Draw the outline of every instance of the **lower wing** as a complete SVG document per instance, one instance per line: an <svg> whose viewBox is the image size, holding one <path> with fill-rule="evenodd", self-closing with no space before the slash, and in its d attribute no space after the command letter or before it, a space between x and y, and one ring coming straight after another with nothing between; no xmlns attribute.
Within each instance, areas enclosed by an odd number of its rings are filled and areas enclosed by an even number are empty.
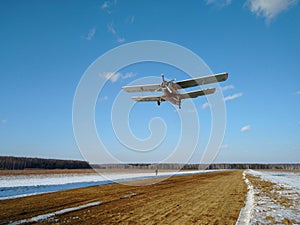
<svg viewBox="0 0 300 225"><path fill-rule="evenodd" d="M163 97L161 96L133 96L132 99L138 102L155 102L159 101L161 102L165 100L161 98Z"/></svg>
<svg viewBox="0 0 300 225"><path fill-rule="evenodd" d="M142 85L128 86L124 86L121 88L125 91L130 93L131 92L156 92L161 91L161 85L159 84L150 84L146 85Z"/></svg>
<svg viewBox="0 0 300 225"><path fill-rule="evenodd" d="M180 94L180 98L183 99L192 98L196 98L196 97L205 95L212 94L216 91L216 88L207 88L209 89L205 89L196 91L189 92L182 94Z"/></svg>

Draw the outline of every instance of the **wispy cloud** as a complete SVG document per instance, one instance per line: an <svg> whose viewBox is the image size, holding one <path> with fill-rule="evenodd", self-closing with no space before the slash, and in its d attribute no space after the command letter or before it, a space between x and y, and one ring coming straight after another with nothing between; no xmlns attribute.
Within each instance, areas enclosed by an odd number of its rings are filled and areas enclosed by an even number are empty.
<svg viewBox="0 0 300 225"><path fill-rule="evenodd" d="M110 6L110 2L108 1L104 1L101 6L102 9L108 9Z"/></svg>
<svg viewBox="0 0 300 225"><path fill-rule="evenodd" d="M115 41L120 44L125 42L126 40L122 35L118 34L117 30L113 22L111 22L107 24L107 26L108 32L112 34ZM101 5L101 9L105 11L109 14L112 14L113 12L113 10L117 4L117 0L106 0L108 1L104 1ZM132 16L128 16L125 20L125 23L130 24L134 23L135 19L135 17L134 15L130 15Z"/></svg>
<svg viewBox="0 0 300 225"><path fill-rule="evenodd" d="M114 26L113 22L109 23L107 25L108 32L112 34L116 40L117 43L124 43L126 41L124 37L120 37L117 32L117 31Z"/></svg>
<svg viewBox="0 0 300 225"><path fill-rule="evenodd" d="M135 20L135 16L133 15L129 16L128 16L125 21L125 23L129 24L133 24Z"/></svg>
<svg viewBox="0 0 300 225"><path fill-rule="evenodd" d="M226 96L224 99L224 101L228 101L233 100L242 96L244 94L242 93L237 93L237 94Z"/></svg>
<svg viewBox="0 0 300 225"><path fill-rule="evenodd" d="M93 29L90 29L88 33L84 38L85 39L89 41L92 40L96 33L96 28L91 28Z"/></svg>
<svg viewBox="0 0 300 225"><path fill-rule="evenodd" d="M300 95L300 91L297 91L296 94Z"/></svg>
<svg viewBox="0 0 300 225"><path fill-rule="evenodd" d="M267 24L280 13L288 9L294 5L297 4L298 0L247 0L246 5L250 8L251 12L257 15L258 16L264 17Z"/></svg>
<svg viewBox="0 0 300 225"><path fill-rule="evenodd" d="M98 99L101 101L106 101L110 98L108 96L105 96Z"/></svg>
<svg viewBox="0 0 300 225"><path fill-rule="evenodd" d="M200 108L204 109L208 107L209 105L209 103L207 102L201 105L203 106Z"/></svg>
<svg viewBox="0 0 300 225"><path fill-rule="evenodd" d="M221 88L223 90L221 91L226 91L232 89L234 89L234 86L232 85L229 85L225 86Z"/></svg>
<svg viewBox="0 0 300 225"><path fill-rule="evenodd" d="M115 73L111 72L105 72L107 73L102 73L101 72L100 77L106 79L104 80L109 80L113 83L114 83L120 79L120 78L124 79L128 79L134 77L135 75L135 74L131 72L126 72L128 73L123 74L119 72Z"/></svg>
<svg viewBox="0 0 300 225"><path fill-rule="evenodd" d="M231 4L232 0L206 0L206 4L209 5L209 4L213 4L219 7L222 7L227 6Z"/></svg>
<svg viewBox="0 0 300 225"><path fill-rule="evenodd" d="M101 74L100 77L102 77L107 80L109 80L113 83L115 82L120 78L121 74L122 73L116 72L118 73L108 72L107 73Z"/></svg>
<svg viewBox="0 0 300 225"><path fill-rule="evenodd" d="M224 99L225 103L227 101L233 100L242 96L244 94L242 93L237 93L233 95L226 96ZM209 103L207 102L203 104L202 105L202 109L204 109L208 107L209 105Z"/></svg>
<svg viewBox="0 0 300 225"><path fill-rule="evenodd" d="M196 109L188 109L187 112L190 113L196 113L197 112Z"/></svg>
<svg viewBox="0 0 300 225"><path fill-rule="evenodd" d="M114 6L117 4L117 0L114 0L110 1L104 1L101 5L101 9L105 11L109 14L111 14Z"/></svg>
<svg viewBox="0 0 300 225"><path fill-rule="evenodd" d="M114 35L117 33L114 27L113 22L112 22L108 24L107 23L107 27L108 31Z"/></svg>
<svg viewBox="0 0 300 225"><path fill-rule="evenodd" d="M121 76L122 78L123 79L128 79L134 77L136 74L132 72L128 72Z"/></svg>
<svg viewBox="0 0 300 225"><path fill-rule="evenodd" d="M228 149L229 147L229 145L228 144L224 144L220 146L220 149Z"/></svg>
<svg viewBox="0 0 300 225"><path fill-rule="evenodd" d="M245 132L250 130L251 128L251 126L249 125L247 125L243 127L239 130L242 132Z"/></svg>
<svg viewBox="0 0 300 225"><path fill-rule="evenodd" d="M125 42L125 38L121 37L118 37L117 40L118 43L121 43Z"/></svg>

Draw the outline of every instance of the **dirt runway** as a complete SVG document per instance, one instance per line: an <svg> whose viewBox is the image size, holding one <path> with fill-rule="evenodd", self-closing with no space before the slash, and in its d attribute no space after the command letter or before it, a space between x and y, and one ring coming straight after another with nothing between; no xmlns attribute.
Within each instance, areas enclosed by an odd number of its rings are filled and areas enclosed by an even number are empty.
<svg viewBox="0 0 300 225"><path fill-rule="evenodd" d="M54 224L62 224L66 223L73 224L235 224L239 214L240 210L244 205L245 196L247 191L247 187L242 178L242 171L230 171L214 172L203 174L172 177L157 184L146 186L131 186L119 184L114 184L69 190L15 199L4 200L0 201L0 223L3 224L44 214L97 201L102 201L100 205L90 207L56 216L44 221L38 222L41 224L53 223Z"/></svg>

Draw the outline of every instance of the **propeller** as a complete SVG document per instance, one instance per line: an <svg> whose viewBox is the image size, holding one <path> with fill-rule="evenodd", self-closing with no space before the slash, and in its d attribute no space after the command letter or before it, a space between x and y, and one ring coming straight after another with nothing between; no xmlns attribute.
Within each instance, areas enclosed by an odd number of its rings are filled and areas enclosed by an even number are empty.
<svg viewBox="0 0 300 225"><path fill-rule="evenodd" d="M169 84L176 80L175 78L169 81L166 81L163 73L161 74L162 78L161 88L162 86L162 88L166 88L171 94L172 92L172 91L169 86Z"/></svg>
<svg viewBox="0 0 300 225"><path fill-rule="evenodd" d="M172 92L172 91L167 84L166 87L171 94Z"/></svg>

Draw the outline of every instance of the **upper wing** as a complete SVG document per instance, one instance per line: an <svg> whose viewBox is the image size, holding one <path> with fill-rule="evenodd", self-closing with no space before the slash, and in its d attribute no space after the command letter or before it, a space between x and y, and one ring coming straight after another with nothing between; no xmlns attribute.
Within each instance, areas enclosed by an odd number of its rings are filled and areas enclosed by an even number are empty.
<svg viewBox="0 0 300 225"><path fill-rule="evenodd" d="M143 85L127 86L123 86L122 89L127 92L154 92L161 91L161 85L159 84L151 84L147 85Z"/></svg>
<svg viewBox="0 0 300 225"><path fill-rule="evenodd" d="M178 88L187 88L196 86L201 85L203 85L212 83L221 82L227 80L228 76L228 73L219 73L221 74L216 74L208 76L185 80L176 82L176 83L178 86Z"/></svg>
<svg viewBox="0 0 300 225"><path fill-rule="evenodd" d="M139 102L155 102L159 101L161 102L165 100L161 98L163 97L161 96L133 96L132 99Z"/></svg>
<svg viewBox="0 0 300 225"><path fill-rule="evenodd" d="M196 91L189 92L182 94L180 94L180 98L182 99L191 98L195 98L199 96L205 95L212 94L215 92L216 88L207 88L209 89L205 89Z"/></svg>

